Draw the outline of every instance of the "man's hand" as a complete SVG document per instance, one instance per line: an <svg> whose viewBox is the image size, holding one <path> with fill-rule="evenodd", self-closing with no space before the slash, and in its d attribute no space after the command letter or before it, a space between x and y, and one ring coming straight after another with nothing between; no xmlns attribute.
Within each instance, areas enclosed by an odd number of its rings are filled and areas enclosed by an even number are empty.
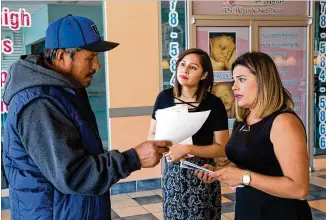
<svg viewBox="0 0 326 220"><path fill-rule="evenodd" d="M156 166L160 161L163 155L163 153L165 153L169 151L169 147L167 146L172 146L172 142L168 141L146 141L135 147L135 150L138 156L141 163L141 167L144 168L148 168Z"/></svg>

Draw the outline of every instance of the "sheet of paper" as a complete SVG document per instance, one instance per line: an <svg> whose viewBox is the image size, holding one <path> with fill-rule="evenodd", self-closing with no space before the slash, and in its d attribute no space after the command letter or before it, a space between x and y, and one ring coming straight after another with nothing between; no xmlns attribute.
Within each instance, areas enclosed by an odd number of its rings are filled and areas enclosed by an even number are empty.
<svg viewBox="0 0 326 220"><path fill-rule="evenodd" d="M237 188L242 187L244 187L244 185L240 184L242 185L232 186L227 186L230 188L234 190Z"/></svg>
<svg viewBox="0 0 326 220"><path fill-rule="evenodd" d="M169 109L164 109L156 112L156 123L155 140L169 140L176 144L180 143L188 138L193 136L202 126L207 119L209 115L210 111L198 112L191 112L191 113L183 111L177 109L167 110Z"/></svg>
<svg viewBox="0 0 326 220"><path fill-rule="evenodd" d="M156 111L156 117L162 112L166 111L181 112L188 112L188 106L184 104L180 104L182 105L178 105L171 107L163 109L160 109ZM192 137L189 137L179 143L177 144L188 145L193 145L193 142ZM193 155L189 154L186 155L189 157L194 157Z"/></svg>
<svg viewBox="0 0 326 220"><path fill-rule="evenodd" d="M180 167L183 168L195 170L202 171L209 173L212 173L212 171L205 168L199 166L195 164L184 160L185 161L181 161L180 163Z"/></svg>
<svg viewBox="0 0 326 220"><path fill-rule="evenodd" d="M193 145L192 137L190 137L188 138L183 141L177 144L188 145ZM186 155L189 157L194 157L194 155L188 154Z"/></svg>
<svg viewBox="0 0 326 220"><path fill-rule="evenodd" d="M163 113L167 111L180 112L188 112L188 108L187 105L183 104L178 105L174 106L168 108L160 109L157 110L155 114L156 114L156 116L163 112Z"/></svg>
<svg viewBox="0 0 326 220"><path fill-rule="evenodd" d="M181 161L180 163L180 167L182 168L195 170L207 172L208 173L212 173L212 171L199 166L193 163L186 161ZM239 187L244 187L244 185L240 184L241 185L231 186L227 186L230 188L234 190Z"/></svg>

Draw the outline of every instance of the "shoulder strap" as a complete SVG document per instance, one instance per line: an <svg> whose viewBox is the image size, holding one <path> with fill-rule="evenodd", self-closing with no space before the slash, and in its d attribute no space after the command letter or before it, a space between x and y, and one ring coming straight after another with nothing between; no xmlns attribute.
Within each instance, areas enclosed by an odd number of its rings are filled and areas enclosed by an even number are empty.
<svg viewBox="0 0 326 220"><path fill-rule="evenodd" d="M186 104L195 108L196 108L198 107L192 104L193 103L197 103L195 102L186 102L174 96L174 98L185 104ZM174 103L177 104L179 103Z"/></svg>

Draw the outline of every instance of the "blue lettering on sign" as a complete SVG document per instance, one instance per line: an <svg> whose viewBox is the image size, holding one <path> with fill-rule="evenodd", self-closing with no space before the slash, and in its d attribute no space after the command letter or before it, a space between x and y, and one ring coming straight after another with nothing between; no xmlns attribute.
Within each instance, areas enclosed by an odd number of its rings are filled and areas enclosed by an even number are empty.
<svg viewBox="0 0 326 220"><path fill-rule="evenodd" d="M293 102L297 102L296 103L300 102L300 98L296 97L293 97Z"/></svg>
<svg viewBox="0 0 326 220"><path fill-rule="evenodd" d="M179 43L175 41L178 37L178 34L175 32L171 32L170 35L171 41L169 44L169 54L171 58L170 61L170 70L172 74L172 76L170 80L170 85L173 86L174 84L175 78L176 62L179 56L180 51L180 47ZM177 27L179 24L178 12L176 10L177 2L179 1L175 0L170 0L169 5L170 12L169 13L169 26L172 27ZM172 31L174 30L172 29L171 29Z"/></svg>
<svg viewBox="0 0 326 220"><path fill-rule="evenodd" d="M285 75L288 74L288 71L279 71L280 76L281 75Z"/></svg>
<svg viewBox="0 0 326 220"><path fill-rule="evenodd" d="M286 85L292 85L296 84L296 80L282 80L282 83Z"/></svg>
<svg viewBox="0 0 326 220"><path fill-rule="evenodd" d="M232 79L232 74L228 73L214 73L214 80L223 79Z"/></svg>
<svg viewBox="0 0 326 220"><path fill-rule="evenodd" d="M228 126L230 130L231 128L232 130L233 126L235 119L228 119Z"/></svg>

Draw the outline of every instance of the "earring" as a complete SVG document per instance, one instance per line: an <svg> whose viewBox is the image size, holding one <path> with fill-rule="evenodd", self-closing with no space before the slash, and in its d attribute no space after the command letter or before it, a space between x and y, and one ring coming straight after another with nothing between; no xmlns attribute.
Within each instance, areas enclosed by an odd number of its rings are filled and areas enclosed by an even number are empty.
<svg viewBox="0 0 326 220"><path fill-rule="evenodd" d="M204 78L200 79L202 80L206 79L206 78L208 74L206 71L205 73L203 73Z"/></svg>

